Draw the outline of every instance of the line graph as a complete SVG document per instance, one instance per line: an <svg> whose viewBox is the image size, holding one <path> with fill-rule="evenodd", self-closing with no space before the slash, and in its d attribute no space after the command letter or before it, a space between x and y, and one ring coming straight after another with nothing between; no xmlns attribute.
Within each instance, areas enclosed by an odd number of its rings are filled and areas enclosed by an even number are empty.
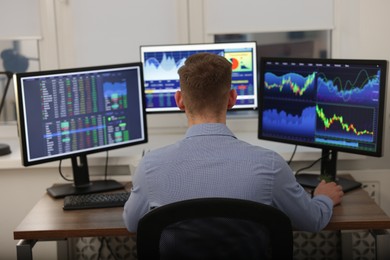
<svg viewBox="0 0 390 260"><path fill-rule="evenodd" d="M358 70L354 70L348 73L344 73L343 77L324 72L318 73L318 79L317 100L324 102L342 102L351 104L364 103L367 105L378 102L379 92L380 70L375 70L362 69Z"/></svg>

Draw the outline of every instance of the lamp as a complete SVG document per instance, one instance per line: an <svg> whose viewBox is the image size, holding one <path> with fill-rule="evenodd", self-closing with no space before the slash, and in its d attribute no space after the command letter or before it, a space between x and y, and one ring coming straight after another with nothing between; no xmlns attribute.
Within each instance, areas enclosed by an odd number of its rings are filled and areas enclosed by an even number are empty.
<svg viewBox="0 0 390 260"><path fill-rule="evenodd" d="M7 72L0 72L0 75L5 75L7 76L7 80L2 98L0 102L0 116L5 103L5 99L12 77L13 74L11 72L5 71ZM0 156L6 155L12 152L9 145L0 143Z"/></svg>

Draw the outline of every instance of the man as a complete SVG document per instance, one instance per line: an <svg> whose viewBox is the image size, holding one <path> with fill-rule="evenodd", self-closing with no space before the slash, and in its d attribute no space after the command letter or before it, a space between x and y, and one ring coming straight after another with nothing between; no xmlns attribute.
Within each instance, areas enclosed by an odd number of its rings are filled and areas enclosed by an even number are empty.
<svg viewBox="0 0 390 260"><path fill-rule="evenodd" d="M315 190L312 198L296 181L292 171L283 158L273 151L238 140L226 125L226 113L236 102L237 94L235 90L231 88L231 78L232 70L231 63L223 57L208 53L199 53L189 57L179 71L181 90L176 93L175 98L178 107L186 113L189 127L184 138L176 143L156 150L146 154L137 167L133 181L133 187L130 197L125 206L123 215L126 226L130 232L136 232L139 219L152 208L177 201L194 198L207 197L225 197L251 200L274 206L288 215L295 228L304 231L318 232L328 224L333 212L333 206L341 202L343 195L341 187L333 182L321 182Z"/></svg>

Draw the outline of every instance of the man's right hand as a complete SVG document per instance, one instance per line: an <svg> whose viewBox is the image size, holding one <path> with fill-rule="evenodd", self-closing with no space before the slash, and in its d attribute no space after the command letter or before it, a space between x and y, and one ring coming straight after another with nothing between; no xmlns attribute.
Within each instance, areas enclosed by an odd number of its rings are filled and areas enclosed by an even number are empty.
<svg viewBox="0 0 390 260"><path fill-rule="evenodd" d="M334 182L327 182L323 179L317 186L313 192L313 196L320 195L324 195L329 197L333 202L333 206L340 204L344 195L344 193L341 186L337 184Z"/></svg>

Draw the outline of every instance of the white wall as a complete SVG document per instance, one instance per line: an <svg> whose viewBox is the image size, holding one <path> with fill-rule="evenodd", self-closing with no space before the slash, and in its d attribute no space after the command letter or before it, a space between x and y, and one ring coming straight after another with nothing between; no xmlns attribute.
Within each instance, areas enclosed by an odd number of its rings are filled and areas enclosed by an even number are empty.
<svg viewBox="0 0 390 260"><path fill-rule="evenodd" d="M57 23L57 31L59 50L59 62L61 68L68 67L96 65L131 62L140 60L139 46L159 43L170 44L180 42L187 37L185 30L181 33L186 20L181 17L187 15L187 8L182 4L186 1L170 0L161 1L153 0L134 1L122 0L109 1L103 0L81 0L55 1L57 19L53 22Z"/></svg>
<svg viewBox="0 0 390 260"><path fill-rule="evenodd" d="M41 37L39 14L39 9L38 0L1 0L0 3L1 7L0 24L0 40L5 39L37 39Z"/></svg>
<svg viewBox="0 0 390 260"><path fill-rule="evenodd" d="M269 32L292 31L327 30L333 28L333 0L311 1L313 0L300 0L288 1L282 0L264 1L242 0L238 1L234 0L219 0L207 1L204 1L204 21L205 33L210 34L252 33Z"/></svg>

